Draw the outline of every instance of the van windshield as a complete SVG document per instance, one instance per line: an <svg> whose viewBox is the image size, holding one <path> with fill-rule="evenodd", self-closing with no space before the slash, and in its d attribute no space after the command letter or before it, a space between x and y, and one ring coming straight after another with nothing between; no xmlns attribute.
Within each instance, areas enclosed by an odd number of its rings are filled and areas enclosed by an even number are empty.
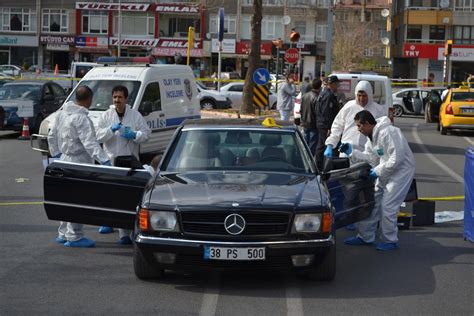
<svg viewBox="0 0 474 316"><path fill-rule="evenodd" d="M91 106L88 110L97 111L103 111L107 110L112 103L112 91L115 86L120 85L125 86L128 90L129 94L127 104L133 107L136 98L140 87L140 81L122 81L100 80L91 80L87 81L81 81L80 85L85 85L92 89L93 93L93 98ZM68 97L67 101L75 101L75 92L79 85L78 84L74 90Z"/></svg>

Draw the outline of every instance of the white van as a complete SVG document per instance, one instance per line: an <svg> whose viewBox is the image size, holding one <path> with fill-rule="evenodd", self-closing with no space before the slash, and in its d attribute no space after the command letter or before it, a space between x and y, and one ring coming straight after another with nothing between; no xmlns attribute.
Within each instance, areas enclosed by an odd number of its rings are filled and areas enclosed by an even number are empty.
<svg viewBox="0 0 474 316"><path fill-rule="evenodd" d="M391 82L388 77L384 76L369 74L338 73L333 73L330 75L336 75L341 82L339 83L338 92L343 92L345 96L347 101L351 100L355 98L355 88L359 81L365 80L371 83L373 90L373 95L374 101L388 108L388 115L393 122L393 106L392 93Z"/></svg>
<svg viewBox="0 0 474 316"><path fill-rule="evenodd" d="M91 106L89 110L89 115L95 124L100 116L112 103L112 88L118 85L126 86L129 92L128 104L141 113L152 131L149 141L140 145L140 154L160 152L164 151L176 128L186 119L201 118L200 107L196 85L192 70L189 66L179 65L168 65L148 64L144 65L105 65L92 68L81 80L65 101L75 100L75 90L82 85L86 85L91 88L94 94ZM56 113L54 113L45 119L41 125L38 135L33 135L31 143L34 150L40 151L47 156L48 152L47 135Z"/></svg>

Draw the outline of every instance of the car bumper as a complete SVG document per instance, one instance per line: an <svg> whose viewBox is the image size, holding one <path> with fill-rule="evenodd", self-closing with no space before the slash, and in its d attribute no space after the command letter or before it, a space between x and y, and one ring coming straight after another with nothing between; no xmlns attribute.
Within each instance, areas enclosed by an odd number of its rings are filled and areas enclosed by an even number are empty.
<svg viewBox="0 0 474 316"><path fill-rule="evenodd" d="M156 259L156 253L175 254L175 259L174 263L168 263L156 262L161 267L166 269L190 271L191 270L199 270L205 268L220 270L253 270L257 269L286 270L291 269L306 270L320 263L331 247L335 245L335 241L332 235L324 239L281 241L255 242L225 242L198 240L190 240L145 236L138 234L135 240L137 246L143 251L154 254ZM212 260L204 258L204 246L209 246L233 248L261 247L265 247L265 260ZM292 261L292 256L296 255L312 255L313 259L307 265L301 266L295 266Z"/></svg>
<svg viewBox="0 0 474 316"><path fill-rule="evenodd" d="M442 124L444 128L451 129L467 129L471 130L474 129L474 116L459 116L448 115L441 117Z"/></svg>
<svg viewBox="0 0 474 316"><path fill-rule="evenodd" d="M232 104L230 100L222 101L220 101L216 100L215 103L217 109L227 109L232 108Z"/></svg>

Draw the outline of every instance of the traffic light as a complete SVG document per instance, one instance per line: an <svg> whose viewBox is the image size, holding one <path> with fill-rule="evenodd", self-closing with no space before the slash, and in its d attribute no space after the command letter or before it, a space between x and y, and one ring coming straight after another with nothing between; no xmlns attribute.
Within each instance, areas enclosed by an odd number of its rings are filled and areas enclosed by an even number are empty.
<svg viewBox="0 0 474 316"><path fill-rule="evenodd" d="M290 34L290 41L293 42L298 42L300 38L300 34L293 29L292 30Z"/></svg>
<svg viewBox="0 0 474 316"><path fill-rule="evenodd" d="M452 40L446 40L445 45L444 56L450 56L452 54L452 50L453 42Z"/></svg>

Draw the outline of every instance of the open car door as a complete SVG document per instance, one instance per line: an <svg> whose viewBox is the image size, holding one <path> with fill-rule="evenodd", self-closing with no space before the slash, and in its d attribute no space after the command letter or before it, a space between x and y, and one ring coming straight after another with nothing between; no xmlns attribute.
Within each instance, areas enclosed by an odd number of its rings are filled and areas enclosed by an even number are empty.
<svg viewBox="0 0 474 316"><path fill-rule="evenodd" d="M334 164L334 167L324 168L331 171L324 172L323 177L330 178L326 181L330 194L332 203L336 209L335 218L336 229L341 228L369 217L374 206L374 182L368 176L371 168L369 164L363 162L354 164L349 167L349 158L332 158L330 164ZM337 165L342 163L344 168L340 169Z"/></svg>
<svg viewBox="0 0 474 316"><path fill-rule="evenodd" d="M44 204L47 215L50 220L57 220L70 222L130 229L134 227L137 206L141 201L144 189L151 175L143 169L135 169L76 163L55 161L46 168L44 179Z"/></svg>

